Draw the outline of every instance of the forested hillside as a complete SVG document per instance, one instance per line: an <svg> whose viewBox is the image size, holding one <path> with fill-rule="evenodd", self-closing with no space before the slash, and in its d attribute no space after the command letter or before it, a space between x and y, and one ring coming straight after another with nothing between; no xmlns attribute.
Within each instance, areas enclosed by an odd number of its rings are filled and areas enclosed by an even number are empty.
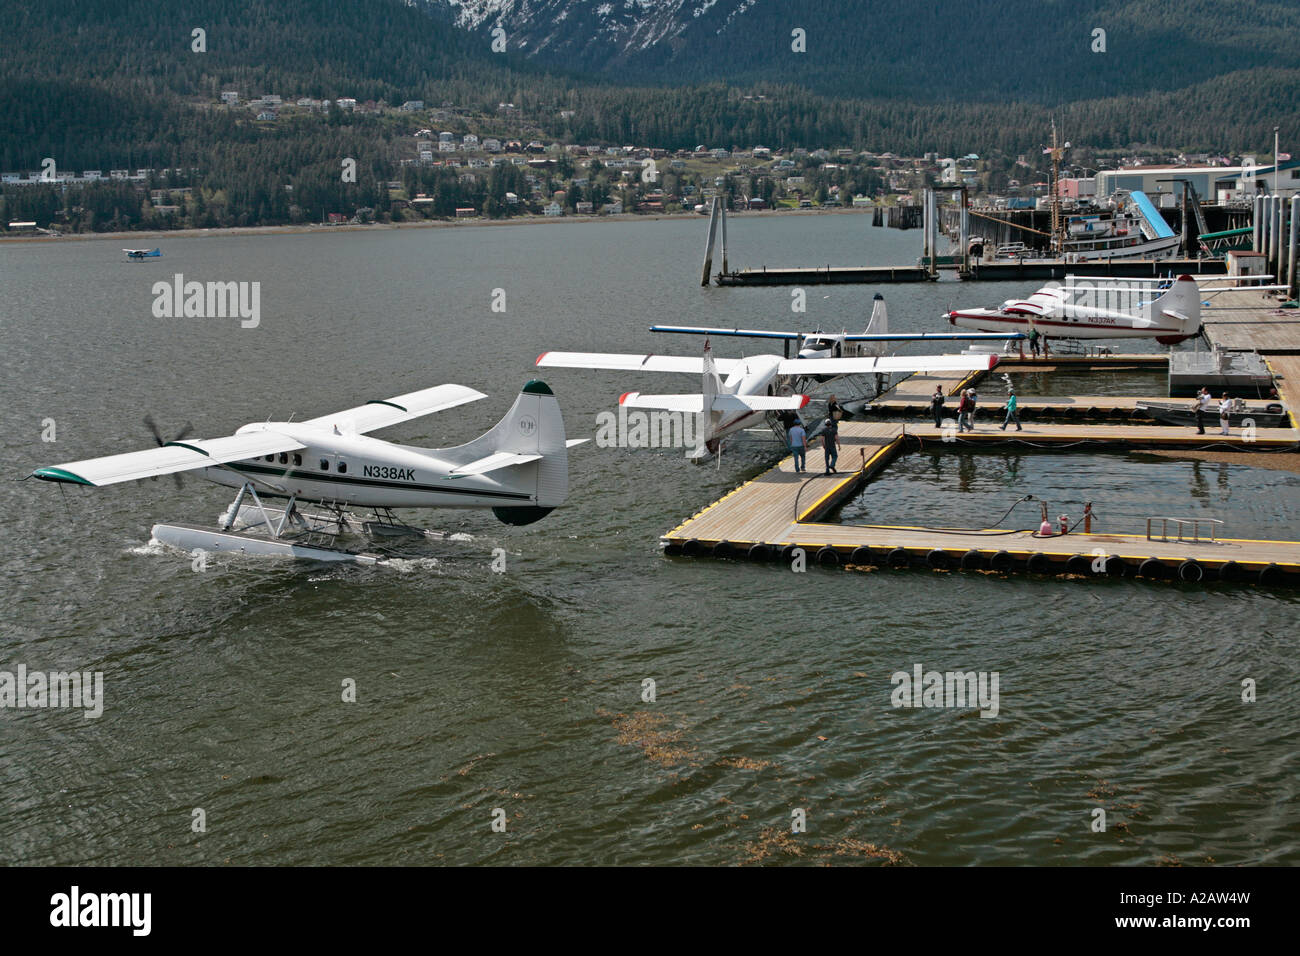
<svg viewBox="0 0 1300 956"><path fill-rule="evenodd" d="M506 45L540 66L584 70L620 81L674 85L725 81L742 84L778 80L837 97L906 99L921 102L992 102L1011 99L1049 105L1067 101L1175 90L1223 75L1260 67L1300 68L1300 4L1290 0L966 0L656 0L650 3L613 3L596 0L420 0L428 11L473 33L486 48L495 29L505 30ZM1096 41L1095 30L1104 30L1104 50Z"/></svg>
<svg viewBox="0 0 1300 956"><path fill-rule="evenodd" d="M1141 144L1193 151L1270 151L1273 125L1281 124L1284 143L1300 137L1300 44L1295 44L1300 5L1243 0L1228 17L1208 0L1082 0L1074 4L1035 0L1032 20L1020 0L898 3L753 2L721 32L703 29L725 4L706 5L695 33L652 46L601 75L580 73L607 67L586 57L531 56L517 45L492 52L489 21L470 31L399 0L194 0L182 9L150 0L42 5L0 0L8 40L0 69L0 171L36 171L48 157L62 170L180 168L196 191L185 209L186 224L235 225L319 220L328 210L384 206L387 181L405 180L438 196L438 209L482 204L519 186L506 172L482 183L467 183L453 173L403 170L416 127L435 121L428 115L387 110L286 113L274 122L256 122L256 112L221 107L220 92L372 101L394 107L412 99L454 112L457 132L676 149L698 146L848 147L905 154L1037 154L1053 116L1070 139L1101 150ZM88 189L65 218L69 228L139 228L166 225L121 184ZM1084 82L1071 71L1061 37L1087 51L1087 31L1078 24L1099 10L1111 16L1107 55L1087 53L1084 63L1107 63L1102 80ZM43 221L65 200L50 187L4 187L5 216ZM789 60L789 16L808 21L808 52ZM340 157L356 159L357 182L340 181ZM203 29L204 51L195 52L194 30Z"/></svg>

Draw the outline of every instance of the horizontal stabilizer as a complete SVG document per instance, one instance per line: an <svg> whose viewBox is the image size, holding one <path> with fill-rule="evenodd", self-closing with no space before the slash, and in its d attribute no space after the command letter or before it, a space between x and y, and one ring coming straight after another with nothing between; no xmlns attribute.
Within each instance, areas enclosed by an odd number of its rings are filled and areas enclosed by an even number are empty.
<svg viewBox="0 0 1300 956"><path fill-rule="evenodd" d="M449 473L455 475L476 475L539 460L544 456L540 454L519 454L507 452L499 452L464 465L460 465L452 469Z"/></svg>
<svg viewBox="0 0 1300 956"><path fill-rule="evenodd" d="M809 401L808 395L773 396L743 395L721 393L713 395L711 411L728 412L795 410L805 407ZM650 395L630 391L620 398L620 405L631 408L647 408L698 414L704 410L704 396L700 394L668 394Z"/></svg>
<svg viewBox="0 0 1300 956"><path fill-rule="evenodd" d="M809 396L800 394L782 396L718 394L714 398L712 409L716 411L728 412L743 411L765 411L796 410L805 407L809 401Z"/></svg>
<svg viewBox="0 0 1300 956"><path fill-rule="evenodd" d="M628 392L620 397L619 404L629 408L645 408L698 414L703 411L704 396L700 394L642 394L638 392Z"/></svg>

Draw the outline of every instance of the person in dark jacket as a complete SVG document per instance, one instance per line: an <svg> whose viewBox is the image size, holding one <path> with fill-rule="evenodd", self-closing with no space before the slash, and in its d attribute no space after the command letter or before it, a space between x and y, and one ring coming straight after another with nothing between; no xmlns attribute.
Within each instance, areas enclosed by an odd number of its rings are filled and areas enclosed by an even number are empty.
<svg viewBox="0 0 1300 956"><path fill-rule="evenodd" d="M840 443L837 425L833 418L828 417L825 421L820 437L822 438L825 463L825 474L837 473L835 466L837 462Z"/></svg>
<svg viewBox="0 0 1300 956"><path fill-rule="evenodd" d="M935 391L931 398L931 404L934 420L935 428L941 428L944 410L944 405L945 397L941 386L936 386Z"/></svg>
<svg viewBox="0 0 1300 956"><path fill-rule="evenodd" d="M959 433L965 430L974 430L970 423L970 417L973 405L970 397L969 390L963 390L958 407L958 424L957 429Z"/></svg>

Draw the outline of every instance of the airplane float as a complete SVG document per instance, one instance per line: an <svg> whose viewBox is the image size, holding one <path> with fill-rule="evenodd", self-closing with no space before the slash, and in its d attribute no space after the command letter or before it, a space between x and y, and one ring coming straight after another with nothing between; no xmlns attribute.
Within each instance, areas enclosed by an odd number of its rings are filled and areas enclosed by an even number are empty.
<svg viewBox="0 0 1300 956"><path fill-rule="evenodd" d="M1189 275L1181 275L1175 281L1145 278L1124 278L1113 280L1127 285L1092 285L1086 278L1070 275L1063 286L1047 285L1025 299L1006 300L1001 306L989 309L978 308L949 311L945 316L952 325L989 332L1002 330L1023 331L1036 328L1042 336L1067 339L1128 338L1153 338L1161 344L1171 345L1200 335L1202 298L1206 294L1234 290L1236 286L1198 288L1196 281ZM1085 304L1086 298L1100 294L1102 298L1112 295L1154 298L1138 302L1132 311ZM1253 286L1261 292L1285 287L1279 286ZM1163 291L1158 286L1169 284Z"/></svg>
<svg viewBox="0 0 1300 956"><path fill-rule="evenodd" d="M157 247L151 250L145 249L123 249L129 259L139 261L148 258L154 258L161 257L160 249Z"/></svg>
<svg viewBox="0 0 1300 956"><path fill-rule="evenodd" d="M713 359L707 337L702 357L547 351L537 358L537 366L642 372L672 372L701 375L701 391L696 394L662 394L624 393L618 401L625 407L696 414L698 445L686 455L697 462L720 451L723 438L764 421L769 413L793 412L805 407L811 398L806 394L792 393L786 377L837 377L845 375L936 370L991 370L998 362L996 354L883 357L873 356L792 358L766 353L742 359Z"/></svg>
<svg viewBox="0 0 1300 956"><path fill-rule="evenodd" d="M567 440L558 402L548 386L537 380L527 382L508 413L492 429L466 444L437 450L401 445L371 437L366 433L487 397L483 393L455 384L440 385L300 422L264 422L245 425L228 437L190 441L183 434L168 442L155 432L157 448L39 468L29 476L56 483L96 487L194 470L215 483L239 489L216 531L192 525L154 525L152 532L155 541L184 550L276 555L371 564L383 559L377 554L336 549L334 539L350 528L348 506L373 510L376 520L361 525L368 534L431 534L395 521L394 508L490 508L501 522L512 525L530 525L564 502L568 488L567 449L588 439ZM283 509L271 511L262 504L261 496L288 499ZM313 502L329 512L327 516L303 514L298 505Z"/></svg>

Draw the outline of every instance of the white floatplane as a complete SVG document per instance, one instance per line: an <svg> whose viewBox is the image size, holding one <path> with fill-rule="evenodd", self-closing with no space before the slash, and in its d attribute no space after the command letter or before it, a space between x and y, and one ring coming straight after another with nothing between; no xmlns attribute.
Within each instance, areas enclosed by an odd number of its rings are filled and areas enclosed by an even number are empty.
<svg viewBox="0 0 1300 956"><path fill-rule="evenodd" d="M239 428L234 435L216 439L158 441L158 448L35 469L31 477L53 482L96 487L190 471L239 491L216 531L190 525L154 525L154 540L179 549L290 556L320 560L374 563L377 555L334 548L334 538L350 527L346 508L373 509L376 520L363 527L376 535L395 531L424 532L395 522L391 508L490 508L499 520L510 525L530 525L564 502L568 488L567 449L588 439L567 440L558 401L545 383L527 382L508 413L492 429L466 444L437 450L401 445L368 436L369 432L487 397L478 391L455 384L436 386L304 421L252 423ZM274 522L262 496L288 500ZM331 516L303 516L299 504L320 504Z"/></svg>
<svg viewBox="0 0 1300 956"><path fill-rule="evenodd" d="M1067 276L1065 285L1049 284L1025 299L1012 299L995 308L972 308L949 311L945 316L952 325L988 332L1037 330L1039 334L1056 339L1153 338L1162 344L1174 344L1196 336L1201 330L1201 291L1191 276L1181 275L1163 292L1154 287L1158 280L1111 280L1125 283L1117 285L1095 285L1083 277Z"/></svg>
<svg viewBox="0 0 1300 956"><path fill-rule="evenodd" d="M644 372L672 372L701 375L702 384L700 394L662 394L624 393L619 400L624 407L695 414L698 445L686 456L697 461L720 451L722 438L764 422L770 413L789 413L804 408L811 398L806 394L792 392L790 381L803 378L934 370L988 370L998 362L996 354L882 357L869 356L849 357L788 358L773 354L762 354L742 359L714 359L707 338L702 357L546 351L537 360L537 366Z"/></svg>
<svg viewBox="0 0 1300 956"><path fill-rule="evenodd" d="M752 329L657 325L649 327L651 332L784 340L784 358L789 358L790 346L794 342L799 360L884 355L884 343L906 341L1003 341L1024 339L1024 334L1016 331L1002 332L943 332L891 333L888 328L888 313L884 297L878 293L874 296L872 313L863 334L849 334L845 329L838 333L819 330L812 332L756 330Z"/></svg>

